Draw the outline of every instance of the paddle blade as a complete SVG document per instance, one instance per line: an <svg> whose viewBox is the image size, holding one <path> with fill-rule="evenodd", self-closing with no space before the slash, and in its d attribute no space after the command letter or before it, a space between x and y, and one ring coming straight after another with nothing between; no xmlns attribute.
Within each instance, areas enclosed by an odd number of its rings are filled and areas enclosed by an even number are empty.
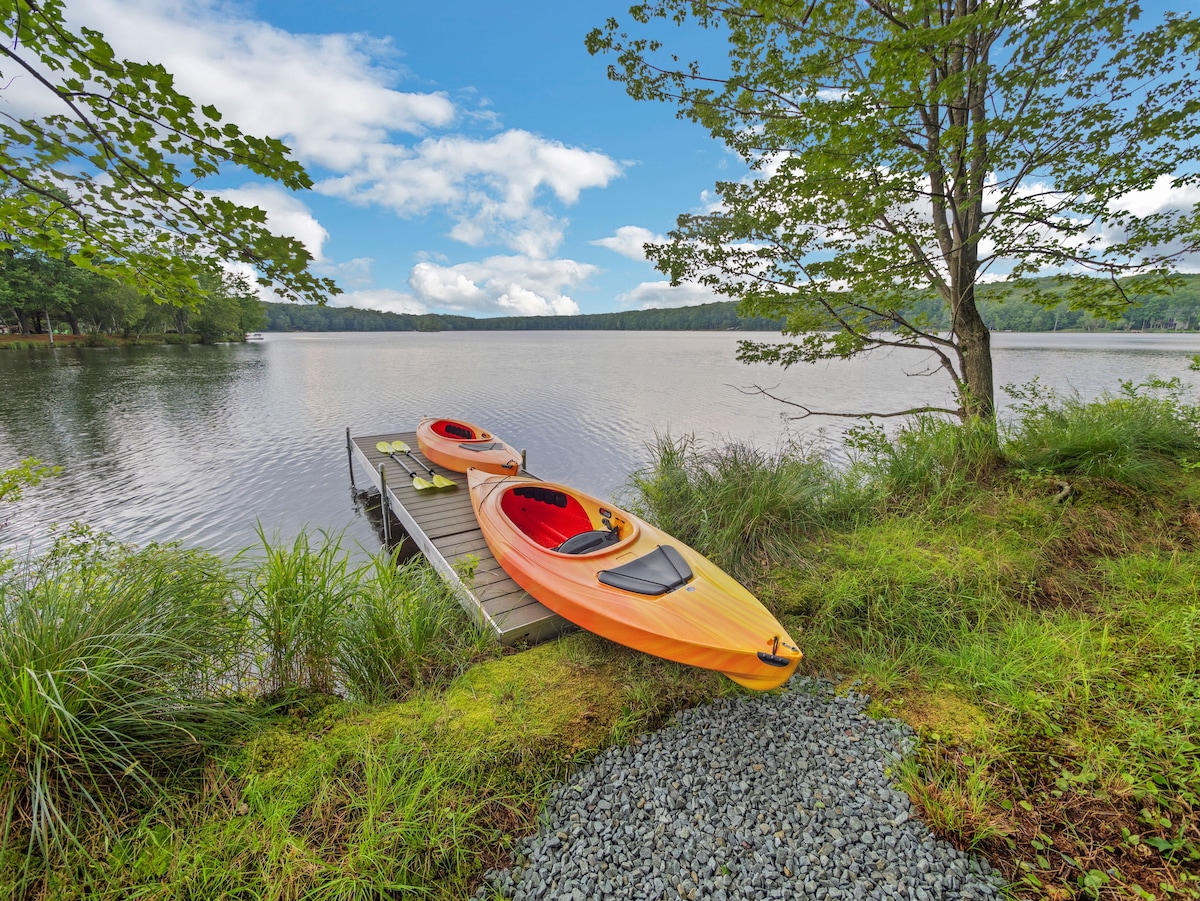
<svg viewBox="0 0 1200 901"><path fill-rule="evenodd" d="M391 442L391 448L400 453L408 453L410 449L406 443L400 440L395 440Z"/></svg>
<svg viewBox="0 0 1200 901"><path fill-rule="evenodd" d="M435 486L423 478L413 475L413 485L414 489L418 490L431 489Z"/></svg>
<svg viewBox="0 0 1200 901"><path fill-rule="evenodd" d="M452 488L457 487L456 483L449 479L439 474L440 475L434 475L433 480L433 486L440 488Z"/></svg>
<svg viewBox="0 0 1200 901"><path fill-rule="evenodd" d="M386 454L390 454L392 451L392 447L387 443L389 442L381 441L376 444L377 450L382 453Z"/></svg>

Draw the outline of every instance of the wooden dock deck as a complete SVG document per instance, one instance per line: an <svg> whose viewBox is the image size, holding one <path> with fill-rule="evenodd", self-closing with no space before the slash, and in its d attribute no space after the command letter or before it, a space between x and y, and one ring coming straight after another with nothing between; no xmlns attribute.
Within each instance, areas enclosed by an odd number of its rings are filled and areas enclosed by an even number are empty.
<svg viewBox="0 0 1200 901"><path fill-rule="evenodd" d="M423 465L430 463L420 452L414 432L409 432L353 437L346 431L351 466L356 461L366 470L376 488L382 488L379 467L383 465L390 511L432 566L450 582L463 606L474 620L491 628L503 644L533 643L559 635L573 626L529 596L503 571L485 542L471 506L465 475L434 467L437 473L455 482L456 488L415 490L412 479L396 461L376 448L377 442L402 440ZM478 561L470 585L461 578L457 568L471 556ZM405 465L425 478L429 474L402 454Z"/></svg>

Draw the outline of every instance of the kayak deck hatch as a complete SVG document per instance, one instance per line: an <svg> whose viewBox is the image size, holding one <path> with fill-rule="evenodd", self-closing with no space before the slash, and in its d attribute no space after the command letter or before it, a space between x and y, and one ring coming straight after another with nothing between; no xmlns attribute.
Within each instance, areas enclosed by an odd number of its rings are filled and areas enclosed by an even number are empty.
<svg viewBox="0 0 1200 901"><path fill-rule="evenodd" d="M655 549L619 567L600 571L597 575L600 582L618 589L648 596L659 596L670 592L686 584L693 578L693 572L683 556L674 548L667 545L660 545Z"/></svg>
<svg viewBox="0 0 1200 901"><path fill-rule="evenodd" d="M503 442L496 441L485 443L464 443L460 446L462 450L480 453L493 450L502 449L506 446Z"/></svg>

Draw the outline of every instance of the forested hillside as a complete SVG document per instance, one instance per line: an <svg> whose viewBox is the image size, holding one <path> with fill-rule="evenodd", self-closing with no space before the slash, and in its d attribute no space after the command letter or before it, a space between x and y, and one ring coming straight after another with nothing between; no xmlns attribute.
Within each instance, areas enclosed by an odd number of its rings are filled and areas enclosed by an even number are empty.
<svg viewBox="0 0 1200 901"><path fill-rule="evenodd" d="M780 330L781 320L737 317L737 302L727 301L688 307L567 316L542 316L483 318L434 314L397 314L351 308L287 304L265 304L269 331L359 331L556 330ZM1004 331L1200 329L1200 275L1184 275L1174 289L1160 294L1151 292L1131 279L1126 286L1132 301L1112 322L1070 308L1066 303L1048 309L1026 301L1027 290L1009 285L981 285L977 291L983 319L993 330ZM921 309L934 329L949 328L944 305L932 299Z"/></svg>
<svg viewBox="0 0 1200 901"><path fill-rule="evenodd" d="M778 331L782 324L779 320L738 318L734 301L678 308L643 310L569 316L536 316L485 318L432 314L397 314L351 308L303 306L291 304L265 304L269 330L288 331L364 331L394 330L413 331L506 330L717 330L737 329Z"/></svg>

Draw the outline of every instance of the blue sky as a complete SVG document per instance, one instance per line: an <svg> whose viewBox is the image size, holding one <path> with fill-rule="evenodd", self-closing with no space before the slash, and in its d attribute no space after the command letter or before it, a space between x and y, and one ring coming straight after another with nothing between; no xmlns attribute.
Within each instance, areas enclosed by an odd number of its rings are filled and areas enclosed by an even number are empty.
<svg viewBox="0 0 1200 901"><path fill-rule="evenodd" d="M708 207L715 182L745 176L745 166L697 125L676 119L674 107L631 100L606 74L607 58L588 56L583 38L610 15L624 19L629 0L571 3L559 0L346 2L336 0L67 0L71 18L101 30L123 57L163 62L185 94L214 105L249 132L283 138L317 182L314 191L295 195L237 172L213 188L241 202L266 209L271 227L302 239L317 259L316 272L334 277L346 292L332 303L402 312L451 312L475 316L592 312L698 303L718 298L696 284L673 288L644 260L640 246L671 228L678 214ZM1169 195L1165 180L1128 201L1145 212L1200 201L1200 196ZM710 60L724 49L715 46L697 54ZM1157 18L1164 4L1155 2L1147 13Z"/></svg>
<svg viewBox="0 0 1200 901"><path fill-rule="evenodd" d="M267 210L272 228L301 238L318 259L317 271L334 277L346 292L333 303L404 312L456 312L473 315L597 312L702 302L716 298L696 285L671 289L640 254L642 242L669 229L679 213L700 208L718 179L739 176L744 167L698 126L675 119L673 108L633 101L606 74L607 59L587 55L584 36L611 15L622 15L628 3L494 2L233 2L150 0L71 0L71 17L101 30L122 56L163 62L185 94L214 105L246 130L283 138L316 181L316 190L298 196L235 174L221 192Z"/></svg>

